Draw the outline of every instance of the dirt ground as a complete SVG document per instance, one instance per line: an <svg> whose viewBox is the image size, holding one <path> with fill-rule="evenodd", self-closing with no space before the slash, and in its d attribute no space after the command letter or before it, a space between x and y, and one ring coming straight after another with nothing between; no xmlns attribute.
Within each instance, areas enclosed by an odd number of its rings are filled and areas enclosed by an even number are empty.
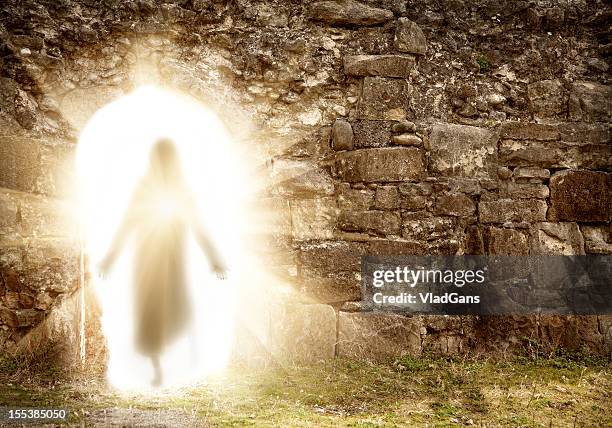
<svg viewBox="0 0 612 428"><path fill-rule="evenodd" d="M328 361L308 366L292 366L260 369L234 368L198 384L178 389L160 389L127 393L115 390L104 382L103 376L71 376L55 371L34 373L5 358L0 371L0 407L62 407L71 411L67 426L116 427L210 427L224 426L281 427L396 427L412 426L589 427L612 426L612 363L606 359L558 357L553 358L517 359L510 361L468 360L432 358L403 358L387 364L373 364L343 360ZM32 426L5 422L3 426Z"/></svg>

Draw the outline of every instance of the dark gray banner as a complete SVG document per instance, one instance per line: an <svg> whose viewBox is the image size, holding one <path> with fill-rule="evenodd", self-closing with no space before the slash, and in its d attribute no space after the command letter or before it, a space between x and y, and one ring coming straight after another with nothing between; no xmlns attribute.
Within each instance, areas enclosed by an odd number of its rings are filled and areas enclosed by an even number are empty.
<svg viewBox="0 0 612 428"><path fill-rule="evenodd" d="M362 258L362 306L364 311L373 311L436 314L469 314L480 315L537 314L582 315L612 314L612 256L589 255L585 256L536 256L522 257L500 256L391 256L367 256Z"/></svg>

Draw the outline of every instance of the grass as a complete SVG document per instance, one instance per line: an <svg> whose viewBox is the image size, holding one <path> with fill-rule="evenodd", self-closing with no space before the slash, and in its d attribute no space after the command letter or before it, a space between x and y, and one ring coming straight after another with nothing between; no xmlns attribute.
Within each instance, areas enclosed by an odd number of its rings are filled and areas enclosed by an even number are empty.
<svg viewBox="0 0 612 428"><path fill-rule="evenodd" d="M389 364L374 364L339 359L306 366L287 366L282 368L254 369L236 368L208 380L206 384L175 390L164 390L151 394L124 393L115 391L98 378L59 381L58 372L23 377L19 380L13 377L20 365L9 359L0 359L0 406L63 407L71 410L73 423L92 422L101 411L141 412L145 418L162 411L190 418L203 426L378 427L427 426L518 426L522 427L575 426L612 426L612 367L609 360L560 355L553 358L519 359L510 361L468 360L429 357L417 358L404 357ZM174 419L168 426L181 425Z"/></svg>

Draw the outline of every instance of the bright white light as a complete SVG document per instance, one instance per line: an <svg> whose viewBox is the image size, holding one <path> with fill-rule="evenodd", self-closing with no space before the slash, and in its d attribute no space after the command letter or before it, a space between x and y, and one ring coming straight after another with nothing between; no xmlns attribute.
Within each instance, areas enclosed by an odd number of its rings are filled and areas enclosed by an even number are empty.
<svg viewBox="0 0 612 428"><path fill-rule="evenodd" d="M149 160L149 152L154 142L161 137L169 137L176 143L186 179L196 197L203 223L229 269L229 278L222 282L212 275L205 257L192 239L189 245L189 268L194 320L192 331L170 348L162 359L167 385L183 384L223 368L227 362L234 335L234 314L239 296L238 285L254 279L250 273L245 277L254 263L247 253L245 240L251 220L248 214L248 208L256 183L250 175L244 152L232 142L223 125L213 112L191 99L176 93L153 87L143 87L99 110L83 130L78 146L77 163L82 225L91 267L93 271L108 249L123 215L135 185L144 172ZM132 337L132 290L129 247L125 250L106 281L93 280L102 306L102 324L110 354L108 378L113 385L122 388L138 388L147 386L152 376L150 362L135 352ZM161 212L171 214L174 206L170 200L159 201Z"/></svg>

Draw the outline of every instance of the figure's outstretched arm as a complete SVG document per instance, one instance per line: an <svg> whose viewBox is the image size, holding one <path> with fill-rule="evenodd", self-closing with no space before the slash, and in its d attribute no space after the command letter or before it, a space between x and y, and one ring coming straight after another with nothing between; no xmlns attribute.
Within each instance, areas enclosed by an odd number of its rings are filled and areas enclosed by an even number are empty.
<svg viewBox="0 0 612 428"><path fill-rule="evenodd" d="M99 273L102 278L106 278L112 267L115 261L121 252L128 237L132 229L132 223L135 196L132 199L114 236L111 244L105 256L99 264Z"/></svg>
<svg viewBox="0 0 612 428"><path fill-rule="evenodd" d="M216 249L204 230L201 224L197 223L193 226L196 239L200 247L209 260L212 269L219 279L225 279L227 270Z"/></svg>
<svg viewBox="0 0 612 428"><path fill-rule="evenodd" d="M219 279L225 279L226 275L227 269L217 250L213 244L200 220L194 198L190 196L188 204L189 216L189 221L196 240L198 244L207 257L213 271Z"/></svg>

